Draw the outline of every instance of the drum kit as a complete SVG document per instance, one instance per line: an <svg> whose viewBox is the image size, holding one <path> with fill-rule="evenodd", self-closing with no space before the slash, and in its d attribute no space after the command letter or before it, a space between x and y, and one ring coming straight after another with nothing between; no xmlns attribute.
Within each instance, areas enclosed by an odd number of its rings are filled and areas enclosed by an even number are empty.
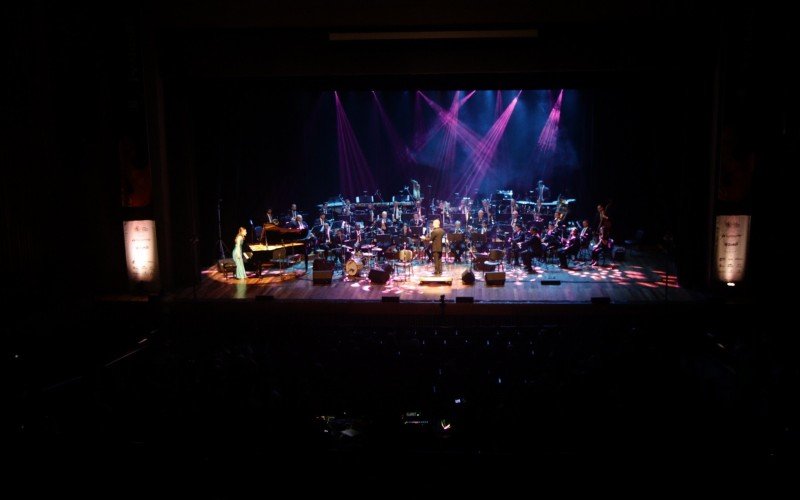
<svg viewBox="0 0 800 500"><path fill-rule="evenodd" d="M373 260L377 256L381 249L372 245L364 245L359 249L354 250L350 247L343 247L352 253L352 255L345 264L345 274L351 278L356 277L361 275L364 268L370 268Z"/></svg>

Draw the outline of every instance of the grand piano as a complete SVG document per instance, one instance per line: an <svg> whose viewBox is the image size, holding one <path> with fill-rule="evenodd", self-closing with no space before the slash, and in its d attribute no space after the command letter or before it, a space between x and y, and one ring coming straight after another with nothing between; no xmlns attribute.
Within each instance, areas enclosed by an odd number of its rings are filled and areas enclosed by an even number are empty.
<svg viewBox="0 0 800 500"><path fill-rule="evenodd" d="M301 229L297 228L286 228L273 224L265 224L262 231L262 239L266 243L248 244L250 256L246 263L246 267L260 275L263 267L267 264L285 260L288 255L304 254L306 272L308 268L308 246L312 242L308 228Z"/></svg>

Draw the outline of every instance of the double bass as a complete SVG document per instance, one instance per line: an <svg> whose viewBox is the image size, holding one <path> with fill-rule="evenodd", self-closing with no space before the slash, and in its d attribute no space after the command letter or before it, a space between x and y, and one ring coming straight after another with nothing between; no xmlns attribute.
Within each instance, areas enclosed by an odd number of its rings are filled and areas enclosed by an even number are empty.
<svg viewBox="0 0 800 500"><path fill-rule="evenodd" d="M609 218L606 213L607 209L610 207L612 202L610 202L604 207L598 204L597 208L599 217L599 222L597 232L599 233L604 226L608 231L611 226L611 222Z"/></svg>

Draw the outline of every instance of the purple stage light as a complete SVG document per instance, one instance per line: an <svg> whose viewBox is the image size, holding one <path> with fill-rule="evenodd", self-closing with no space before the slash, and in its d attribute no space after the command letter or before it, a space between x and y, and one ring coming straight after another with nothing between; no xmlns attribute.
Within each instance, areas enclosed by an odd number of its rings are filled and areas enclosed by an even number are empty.
<svg viewBox="0 0 800 500"><path fill-rule="evenodd" d="M339 167L340 187L342 192L351 195L360 194L362 190L372 191L377 187L368 164L340 100L338 92L334 91L336 110L338 155L339 159Z"/></svg>
<svg viewBox="0 0 800 500"><path fill-rule="evenodd" d="M374 100L383 125L386 130L389 140L393 149L393 154L400 166L409 166L417 163L409 147L404 142L388 115L384 109L377 94L373 91Z"/></svg>
<svg viewBox="0 0 800 500"><path fill-rule="evenodd" d="M499 143L503 136L511 116L519 100L521 90L494 123L488 132L480 141L469 160L466 173L456 185L455 190L464 193L470 193L480 185L493 162L497 149Z"/></svg>
<svg viewBox="0 0 800 500"><path fill-rule="evenodd" d="M465 124L458 121L457 115L461 101L455 100L449 111L443 108L420 91L420 94L426 102L437 114L440 121L430 130L422 146L430 140L441 128L446 126L450 127L453 134L468 148L473 152L480 142L480 137L470 128ZM475 93L473 92L463 99L464 102Z"/></svg>
<svg viewBox="0 0 800 500"><path fill-rule="evenodd" d="M542 153L549 153L555 150L557 140L563 94L563 88L559 93L558 97L550 113L547 121L541 132L537 142L538 148Z"/></svg>

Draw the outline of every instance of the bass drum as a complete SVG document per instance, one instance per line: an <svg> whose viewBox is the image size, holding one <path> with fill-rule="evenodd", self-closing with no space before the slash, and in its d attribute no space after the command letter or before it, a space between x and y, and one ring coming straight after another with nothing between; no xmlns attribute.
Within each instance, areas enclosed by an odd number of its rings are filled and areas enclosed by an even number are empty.
<svg viewBox="0 0 800 500"><path fill-rule="evenodd" d="M363 267L363 264L361 260L353 259L349 259L345 265L345 271L347 276L352 277L357 276Z"/></svg>

